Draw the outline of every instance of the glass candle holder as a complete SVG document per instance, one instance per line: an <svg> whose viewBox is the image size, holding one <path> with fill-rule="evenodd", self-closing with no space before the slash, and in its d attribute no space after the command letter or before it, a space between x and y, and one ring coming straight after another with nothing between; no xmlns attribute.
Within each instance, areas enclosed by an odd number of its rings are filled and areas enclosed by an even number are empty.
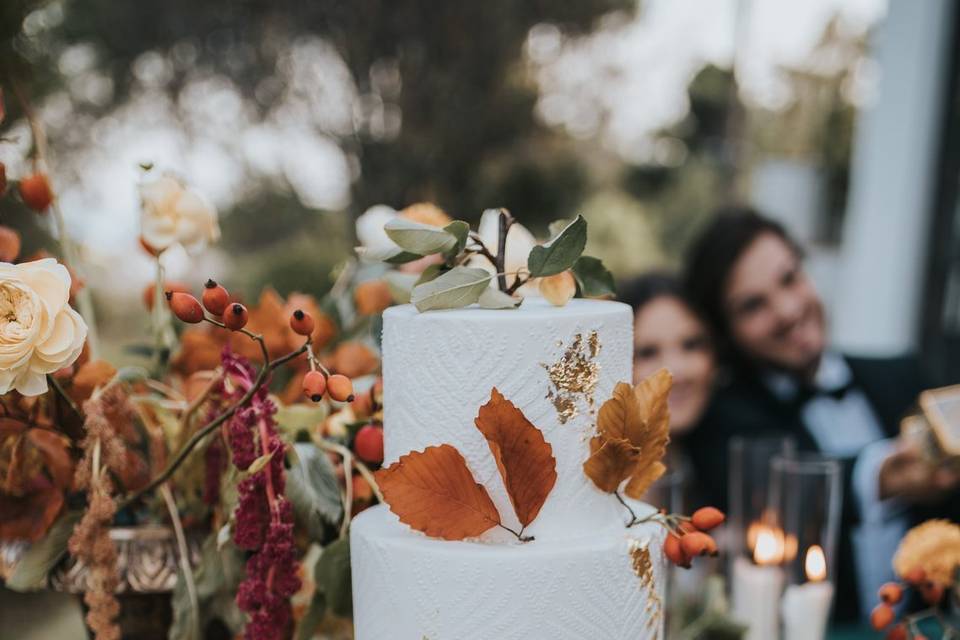
<svg viewBox="0 0 960 640"><path fill-rule="evenodd" d="M775 528L783 534L783 557L781 562L785 587L780 604L784 640L820 640L824 638L835 589L835 557L841 513L842 489L841 466L838 461L814 455L805 455L798 457L774 457L770 463L769 509Z"/></svg>
<svg viewBox="0 0 960 640"><path fill-rule="evenodd" d="M779 637L779 601L784 582L783 563L785 540L782 529L778 528L776 516L770 507L770 490L771 459L777 457L793 457L796 447L793 438L783 437L736 438L730 442L729 509L727 547L730 551L728 574L730 578L733 617L747 627L746 640L768 640Z"/></svg>

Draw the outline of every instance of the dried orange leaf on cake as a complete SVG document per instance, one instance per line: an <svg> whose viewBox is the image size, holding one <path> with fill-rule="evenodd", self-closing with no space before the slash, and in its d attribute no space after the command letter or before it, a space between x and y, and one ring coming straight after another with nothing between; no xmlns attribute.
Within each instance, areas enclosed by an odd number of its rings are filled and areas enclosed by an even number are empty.
<svg viewBox="0 0 960 640"><path fill-rule="evenodd" d="M644 430L639 440L630 439L632 443L640 449L640 455L636 465L635 471L625 489L625 495L638 500L655 481L665 473L666 467L662 462L669 439L669 415L668 398L672 383L672 375L665 369L661 369L644 380L635 387L636 398L644 424Z"/></svg>
<svg viewBox="0 0 960 640"><path fill-rule="evenodd" d="M640 455L640 450L632 445L626 439L605 439L596 436L591 442L592 454L584 464L584 471L597 487L608 493L612 493L618 489L621 483L633 473Z"/></svg>
<svg viewBox="0 0 960 640"><path fill-rule="evenodd" d="M463 457L456 448L448 444L428 447L422 452L415 451L400 457L398 461L376 473L376 479L385 501L403 523L430 536L451 540L459 540L480 535L492 527L500 524L500 516L485 488L476 482Z"/></svg>
<svg viewBox="0 0 960 640"><path fill-rule="evenodd" d="M600 438L607 439L623 439L635 445L639 445L644 440L645 426L644 418L641 412L641 407L633 388L629 383L621 382L615 386L613 394L600 408L597 418L597 431Z"/></svg>
<svg viewBox="0 0 960 640"><path fill-rule="evenodd" d="M535 519L556 482L556 463L550 444L546 442L541 431L529 421L517 407L503 396L497 389L493 387L490 400L480 408L475 424L487 441L517 516L522 526L526 527Z"/></svg>

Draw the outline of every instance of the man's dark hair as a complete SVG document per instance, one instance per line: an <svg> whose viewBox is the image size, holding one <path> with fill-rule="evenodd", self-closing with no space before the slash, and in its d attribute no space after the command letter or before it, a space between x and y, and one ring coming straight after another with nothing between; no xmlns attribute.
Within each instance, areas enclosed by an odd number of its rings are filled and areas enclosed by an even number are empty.
<svg viewBox="0 0 960 640"><path fill-rule="evenodd" d="M719 209L694 243L687 255L684 285L692 302L709 323L721 342L729 346L729 326L724 301L726 290L732 270L747 248L759 237L765 234L773 234L785 242L798 256L802 256L802 250L781 224L760 214L751 208L742 206Z"/></svg>

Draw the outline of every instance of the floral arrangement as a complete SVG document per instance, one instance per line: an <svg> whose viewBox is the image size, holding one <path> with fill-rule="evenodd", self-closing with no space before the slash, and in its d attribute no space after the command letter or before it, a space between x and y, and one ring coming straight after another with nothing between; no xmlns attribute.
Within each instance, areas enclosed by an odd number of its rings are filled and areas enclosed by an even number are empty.
<svg viewBox="0 0 960 640"><path fill-rule="evenodd" d="M398 298L412 303L421 311L464 307L475 303L487 309L506 309L518 307L524 300L520 294L537 292L555 305L563 306L578 293L585 297L608 297L614 294L613 277L599 259L583 255L587 237L587 223L580 215L574 221L560 220L550 225L552 237L542 245L503 208L484 211L477 231L472 230L467 222L449 219L433 205L421 203L397 213L387 208L372 208L358 222L362 246L356 250L363 259L401 266L401 272L389 277Z"/></svg>
<svg viewBox="0 0 960 640"><path fill-rule="evenodd" d="M957 615L957 608L960 603L960 525L944 520L929 520L911 529L902 540L892 562L894 570L900 581L884 584L878 592L880 602L873 610L870 617L871 625L878 631L886 631L886 637L898 640L910 639L923 640L928 637L922 632L935 627L941 638L960 637L960 620ZM916 593L927 608L904 615L898 622L896 606L906 601L905 595L911 591Z"/></svg>
<svg viewBox="0 0 960 640"><path fill-rule="evenodd" d="M97 640L121 638L120 558L110 531L117 525L165 525L176 539L180 570L171 597L173 616L170 638L202 638L213 619L244 638L305 638L350 616L349 527L352 516L379 499L373 474L382 462L382 388L375 340L368 336L378 313L395 301L385 280L360 280L352 263L341 268L329 299L294 293L284 299L268 288L250 305L210 278L195 298L188 286L165 278L165 252L176 245L196 254L220 237L216 209L180 179L145 166L140 188L140 246L154 259L156 279L143 291L151 342L135 349L143 364L118 368L100 357L93 307L82 277L78 250L67 235L41 147L37 147L33 172L14 181L0 163L0 197L12 198L57 224L61 258L44 255L21 256L21 238L15 229L0 226L0 550L14 562L0 561L0 577L8 589L43 589L66 560L83 567L87 626ZM200 563L190 563L192 544L199 551ZM40 127L24 104L37 139Z"/></svg>

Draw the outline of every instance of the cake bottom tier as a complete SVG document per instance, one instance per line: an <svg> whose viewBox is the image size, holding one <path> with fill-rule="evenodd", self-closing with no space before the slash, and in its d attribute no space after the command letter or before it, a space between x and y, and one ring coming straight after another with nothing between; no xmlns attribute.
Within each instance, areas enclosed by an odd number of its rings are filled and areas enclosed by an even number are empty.
<svg viewBox="0 0 960 640"><path fill-rule="evenodd" d="M526 543L501 543L455 542L431 539L410 530L382 505L361 513L351 524L351 550L355 640L643 640L662 638L665 570L661 548L664 533L657 524L624 529L621 525L602 528L589 537L569 540L536 540Z"/></svg>

